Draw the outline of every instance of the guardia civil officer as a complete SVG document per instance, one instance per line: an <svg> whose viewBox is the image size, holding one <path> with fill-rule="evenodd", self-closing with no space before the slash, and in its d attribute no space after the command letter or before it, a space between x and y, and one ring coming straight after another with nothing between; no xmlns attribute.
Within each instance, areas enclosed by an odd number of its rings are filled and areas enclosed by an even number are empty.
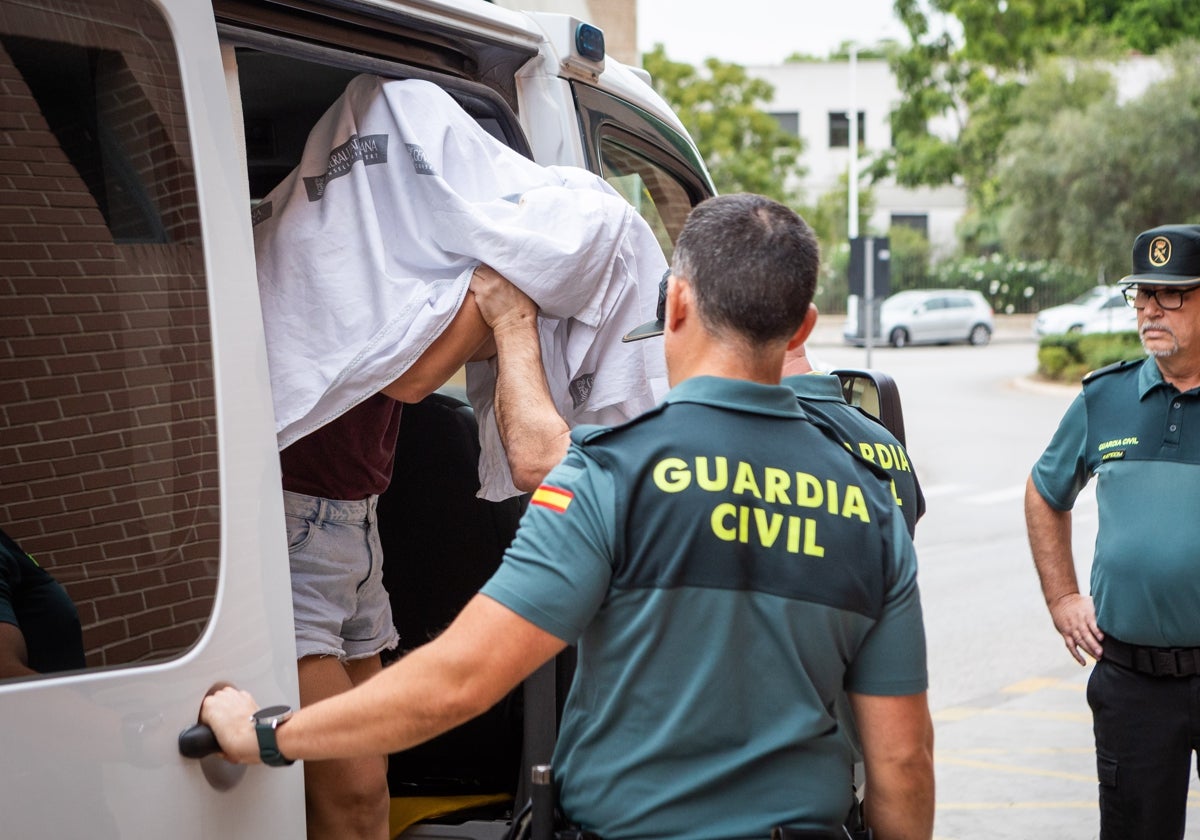
<svg viewBox="0 0 1200 840"><path fill-rule="evenodd" d="M819 418L833 427L848 448L887 470L892 479L895 499L906 521L910 535L915 535L915 526L927 508L915 471L904 446L878 419L847 403L842 388L841 380L836 376L815 371L807 356L804 343L788 351L785 357L782 383L792 389L806 412ZM810 306L810 323L815 327L818 315L815 306Z"/></svg>
<svg viewBox="0 0 1200 840"><path fill-rule="evenodd" d="M803 412L793 392L779 383L784 353L797 343L815 285L818 254L812 231L793 211L764 197L730 194L696 206L676 244L661 328L671 389L661 406L622 427L573 431L570 450L537 490L502 567L443 634L358 687L287 716L274 710L252 725L256 702L246 693L228 688L206 699L201 718L214 728L225 755L236 761L318 759L400 749L419 743L485 710L567 644L578 643L578 664L553 760L561 806L570 820L602 837L767 838L775 826L797 827L835 838L852 803L850 754L831 709L840 691L849 690L865 749L866 817L878 840L931 837L933 813L932 727L927 704L924 635L912 544L883 471L849 454L835 434Z"/></svg>
<svg viewBox="0 0 1200 840"><path fill-rule="evenodd" d="M1052 619L1072 656L1085 665L1084 652L1098 659L1087 686L1096 743L1102 840L1183 838L1192 752L1200 740L1200 521L1195 508L1200 495L1200 294L1200 225L1167 225L1140 233L1133 246L1133 273L1121 280L1128 303L1137 309L1138 330L1148 359L1114 365L1091 373L1032 472L1026 491L1026 518L1032 552ZM1071 510L1080 490L1095 475L1099 527L1092 567L1090 598L1079 592L1071 547Z"/></svg>

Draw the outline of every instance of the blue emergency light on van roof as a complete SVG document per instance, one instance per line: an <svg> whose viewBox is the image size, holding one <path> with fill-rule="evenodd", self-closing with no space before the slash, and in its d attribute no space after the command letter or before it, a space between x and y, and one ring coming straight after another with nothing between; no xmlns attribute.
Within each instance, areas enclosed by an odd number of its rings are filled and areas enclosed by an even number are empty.
<svg viewBox="0 0 1200 840"><path fill-rule="evenodd" d="M594 25L586 23L580 23L575 32L575 47L580 56L595 61L602 61L605 56L604 32Z"/></svg>

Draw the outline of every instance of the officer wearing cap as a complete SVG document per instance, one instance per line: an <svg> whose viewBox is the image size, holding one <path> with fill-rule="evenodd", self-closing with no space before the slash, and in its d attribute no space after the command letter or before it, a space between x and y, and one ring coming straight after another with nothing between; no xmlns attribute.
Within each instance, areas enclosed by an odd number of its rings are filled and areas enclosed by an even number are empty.
<svg viewBox="0 0 1200 840"><path fill-rule="evenodd" d="M1073 657L1083 665L1085 652L1098 660L1087 685L1096 742L1102 840L1182 838L1192 756L1200 738L1200 521L1194 505L1200 496L1200 294L1200 225L1166 225L1140 233L1133 246L1133 272L1121 281L1128 303L1134 307L1146 360L1120 363L1088 375L1050 443L1033 468L1026 490L1026 520L1033 556L1053 622ZM1071 509L1082 487L1096 475L1099 530L1092 565L1090 598L1079 592L1071 546Z"/></svg>
<svg viewBox="0 0 1200 840"><path fill-rule="evenodd" d="M924 636L913 547L884 470L847 452L836 432L806 414L780 377L785 352L800 343L817 275L818 247L811 230L792 210L761 196L731 195L706 200L693 210L679 237L664 298L661 329L671 389L659 407L618 428L575 429L568 454L538 488L500 569L444 633L355 689L278 719L269 736L274 758L315 759L410 747L487 709L534 669L572 642L578 645L578 667L563 714L553 765L562 809L570 820L608 840L651 836L701 840L770 836L775 826L804 831L807 838L844 838L843 821L853 806L850 751L832 710L839 693L849 690L866 755L866 820L878 839L931 837L933 816L932 727L928 710ZM202 714L230 759L255 762L261 754L249 719L257 704L245 693L227 688L205 699Z"/></svg>

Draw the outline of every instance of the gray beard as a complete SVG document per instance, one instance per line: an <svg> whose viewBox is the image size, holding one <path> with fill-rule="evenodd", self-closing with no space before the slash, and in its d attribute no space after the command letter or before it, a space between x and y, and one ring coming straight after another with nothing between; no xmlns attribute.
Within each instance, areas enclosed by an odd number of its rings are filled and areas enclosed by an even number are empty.
<svg viewBox="0 0 1200 840"><path fill-rule="evenodd" d="M1155 358L1164 358L1169 357L1178 352L1179 348L1178 342L1172 330L1164 324L1159 323L1155 324L1144 324L1139 331L1139 335L1143 348L1148 355ZM1145 330L1147 326L1152 326L1170 335L1174 342L1174 346L1168 349L1162 350L1152 350L1146 346L1145 335Z"/></svg>

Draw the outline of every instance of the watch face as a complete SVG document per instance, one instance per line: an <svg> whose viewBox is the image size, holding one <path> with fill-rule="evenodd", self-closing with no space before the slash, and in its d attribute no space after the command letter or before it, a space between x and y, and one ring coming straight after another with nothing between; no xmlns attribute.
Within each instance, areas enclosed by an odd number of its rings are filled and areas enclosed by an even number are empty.
<svg viewBox="0 0 1200 840"><path fill-rule="evenodd" d="M255 712L253 717L256 721L263 722L268 721L273 718L279 718L290 714L292 710L289 706L283 705L278 705L263 708Z"/></svg>

